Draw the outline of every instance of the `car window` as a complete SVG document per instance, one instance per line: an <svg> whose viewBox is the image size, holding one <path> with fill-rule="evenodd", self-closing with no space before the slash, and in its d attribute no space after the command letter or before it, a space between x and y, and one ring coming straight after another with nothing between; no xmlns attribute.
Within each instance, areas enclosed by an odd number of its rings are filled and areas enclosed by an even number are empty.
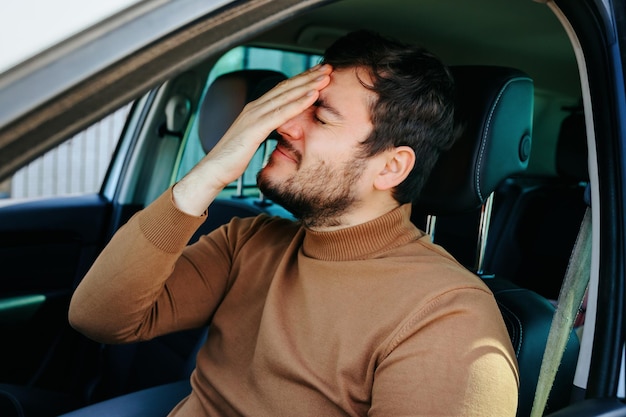
<svg viewBox="0 0 626 417"><path fill-rule="evenodd" d="M53 2L42 0L23 0L19 2L6 2L0 14L0 39L19 39L19 42L2 42L2 48L3 52L0 56L0 73L31 56L60 41L68 38L72 35L109 16L139 1L137 0L110 0L106 2L85 2L78 0L58 0ZM46 27L45 36L41 36L41 31L35 29L39 27ZM66 13L69 9L73 13Z"/></svg>
<svg viewBox="0 0 626 417"><path fill-rule="evenodd" d="M61 196L94 193L99 192L129 111L131 105L127 105L101 120L52 149L19 170L11 177L0 184L0 198L7 199L17 199Z"/></svg>
<svg viewBox="0 0 626 417"><path fill-rule="evenodd" d="M205 94L208 87L218 76L230 72L243 69L268 69L280 71L289 77L293 76L318 63L321 59L321 55L307 54L255 47L237 47L224 54L218 61L209 75L205 90ZM197 131L198 118L196 117L185 141L176 173L176 181L181 178L205 155L200 142ZM256 175L273 146L272 141L268 141L258 150L244 174L241 183L243 193L249 195L256 192ZM227 195L232 195L238 192L237 182L234 182L222 192L222 196Z"/></svg>

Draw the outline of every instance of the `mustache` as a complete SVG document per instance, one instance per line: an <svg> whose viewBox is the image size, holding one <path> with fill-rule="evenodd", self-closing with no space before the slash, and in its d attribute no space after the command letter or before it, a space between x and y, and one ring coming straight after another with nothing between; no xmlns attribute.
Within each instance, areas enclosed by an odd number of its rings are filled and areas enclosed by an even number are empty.
<svg viewBox="0 0 626 417"><path fill-rule="evenodd" d="M297 162L301 162L301 153L288 141L281 136L280 135L277 139L277 146L279 146L287 151L293 155Z"/></svg>

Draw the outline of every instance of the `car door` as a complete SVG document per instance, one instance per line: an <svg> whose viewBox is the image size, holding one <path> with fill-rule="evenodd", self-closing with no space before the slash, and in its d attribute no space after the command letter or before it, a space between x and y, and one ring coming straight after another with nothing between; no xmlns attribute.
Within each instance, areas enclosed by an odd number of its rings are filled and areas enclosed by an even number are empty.
<svg viewBox="0 0 626 417"><path fill-rule="evenodd" d="M126 105L84 132L74 136L16 173L5 182L6 196L0 208L0 330L3 334L5 355L0 358L0 384L13 387L24 386L47 390L78 398L88 395L85 387L94 386L101 377L103 370L98 368L102 350L99 344L89 340L72 329L66 319L69 301L75 288L115 230L134 213L155 198L171 184L173 169L184 134L201 93L205 80L195 72L186 72L150 91L132 105ZM54 196L48 186L58 189L60 195Z"/></svg>
<svg viewBox="0 0 626 417"><path fill-rule="evenodd" d="M551 6L568 30L576 53L583 86L583 93L590 153L591 199L594 232L588 305L577 371L574 383L577 392L571 406L549 415L556 417L575 416L626 416L626 408L623 403L624 393L624 370L623 366L624 336L625 255L624 238L626 231L624 227L625 209L624 193L626 158L626 107L623 64L626 51L626 23L624 19L626 8L623 2L588 1L575 4L563 1Z"/></svg>
<svg viewBox="0 0 626 417"><path fill-rule="evenodd" d="M70 329L67 320L67 306L76 284L84 274L106 242L112 226L113 201L100 192L111 160L123 156L117 141L123 136L126 116L135 109L125 106L118 111L48 152L4 181L4 198L0 200L0 331L3 336L3 354L0 358L0 382L6 384L35 386L69 392L82 382L89 370L82 368L85 362L82 354L95 354L95 347Z"/></svg>
<svg viewBox="0 0 626 417"><path fill-rule="evenodd" d="M4 175L0 189L6 197L0 201L0 329L4 341L0 361L0 383L12 395L36 388L82 398L86 397L98 374L100 346L84 338L70 328L67 321L67 307L73 290L115 229L172 179L164 172L165 178L151 174L174 162L181 135L168 131L164 109L172 96L184 105L194 95L199 95L202 82L193 74L180 74L164 85L151 90L160 80L127 80L134 96L126 95L127 90L118 87L112 94L79 94L82 100L97 100L100 104L75 103L71 108L83 111L63 121L53 119L64 114L60 109L67 108L65 104L40 107L65 86L87 79L90 74L100 73L112 63L180 26L227 3L223 1L203 2L164 5L157 2L143 2L60 44L43 56L37 57L3 74L3 81L0 85L0 109L2 124L0 161ZM112 158L82 161L78 167L68 161L82 159L78 138L72 135L82 126L92 123L109 126L100 119L124 106L122 121L116 133L108 132L118 145L110 147ZM63 196L51 196L51 176L67 176L78 182L88 182L94 164L99 166L100 179L90 189L71 187L62 190ZM18 177L38 176L40 194L19 193ZM26 174L13 172L47 150L62 143L61 148L72 142L74 150L61 149L46 155L26 168ZM116 86L110 79L104 83L83 83L87 88ZM127 103L130 98L140 96L137 85L146 93L131 106ZM36 175L29 172L38 166L42 169ZM27 108L35 119L23 116ZM158 20L160 25L149 25L152 19ZM149 183L141 179L142 174L151 179ZM87 152L102 154L101 148ZM111 36L93 36L108 32ZM169 60L164 66L173 66Z"/></svg>
<svg viewBox="0 0 626 417"><path fill-rule="evenodd" d="M0 362L0 384L13 393L16 387L33 387L79 398L87 395L85 387L93 386L101 376L101 346L79 334L69 326L67 315L70 298L76 286L117 228L171 184L173 169L185 131L206 81L196 72L183 73L151 90L134 102L125 105L83 131L71 137L15 173L3 182L3 198L0 202L0 328L5 341Z"/></svg>

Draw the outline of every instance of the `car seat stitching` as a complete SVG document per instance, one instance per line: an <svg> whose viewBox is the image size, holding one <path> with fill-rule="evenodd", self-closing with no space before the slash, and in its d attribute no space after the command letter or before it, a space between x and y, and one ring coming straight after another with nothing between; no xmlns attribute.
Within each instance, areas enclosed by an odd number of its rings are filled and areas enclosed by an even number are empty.
<svg viewBox="0 0 626 417"><path fill-rule="evenodd" d="M508 87L508 86L514 82L523 81L529 81L529 79L525 77L519 77L510 80L502 87L497 97L493 106L491 107L487 121L487 125L484 133L481 139L481 143L478 161L477 165L476 178L475 184L478 196L482 203L485 199L482 194L480 186L480 171L483 159L485 149L486 145L486 138L488 137L491 126L493 115L498 104L504 92Z"/></svg>
<svg viewBox="0 0 626 417"><path fill-rule="evenodd" d="M506 310L510 315L510 317L514 318L517 322L519 330L519 342L515 348L514 346L515 350L516 357L519 357L523 340L523 326L521 321L517 315L505 305L499 302L497 302L498 306L502 309Z"/></svg>

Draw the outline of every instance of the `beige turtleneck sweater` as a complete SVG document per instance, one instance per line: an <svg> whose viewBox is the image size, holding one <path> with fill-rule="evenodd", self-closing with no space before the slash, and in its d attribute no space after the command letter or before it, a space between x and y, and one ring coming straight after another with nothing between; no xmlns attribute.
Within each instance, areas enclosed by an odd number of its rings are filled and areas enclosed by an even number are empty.
<svg viewBox="0 0 626 417"><path fill-rule="evenodd" d="M191 217L175 209L169 191L133 218L115 235L75 292L70 309L70 323L80 331L98 341L116 343L148 339L174 330L210 325L209 337L197 356L197 366L191 378L193 392L172 411L171 416L320 416L515 416L518 380L516 360L496 303L485 285L410 223L410 205L406 205L368 223L332 232L317 233L287 220L262 216L235 220L186 248L186 243L204 219Z"/></svg>

